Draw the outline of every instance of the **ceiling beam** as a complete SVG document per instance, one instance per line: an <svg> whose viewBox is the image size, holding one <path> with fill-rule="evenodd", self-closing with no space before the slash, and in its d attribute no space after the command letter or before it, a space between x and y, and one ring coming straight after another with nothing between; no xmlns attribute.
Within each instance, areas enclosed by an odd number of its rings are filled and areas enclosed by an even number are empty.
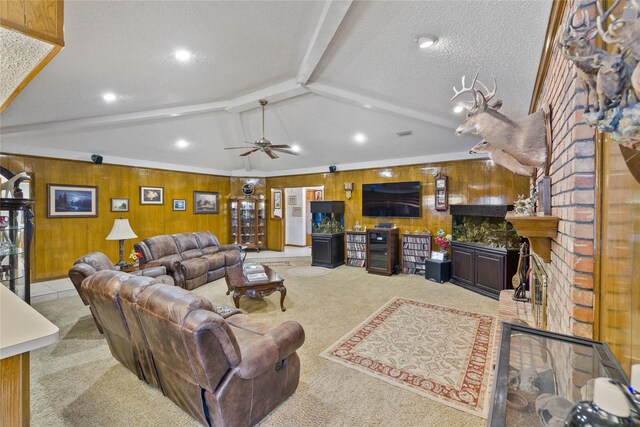
<svg viewBox="0 0 640 427"><path fill-rule="evenodd" d="M354 104L364 108L389 112L401 116L419 120L435 126L449 130L454 130L458 127L459 123L440 116L404 107L384 101L327 85L319 83L309 83L306 87L314 94Z"/></svg>
<svg viewBox="0 0 640 427"><path fill-rule="evenodd" d="M296 78L298 84L305 85L313 73L337 31L352 3L352 0L342 1L327 0L325 4L298 71Z"/></svg>
<svg viewBox="0 0 640 427"><path fill-rule="evenodd" d="M3 127L0 128L3 135L12 134L24 134L44 132L74 130L105 126L109 126L126 123L169 118L224 110L226 106L226 102L213 102L207 103L142 111L138 112L92 117L77 119L22 125Z"/></svg>
<svg viewBox="0 0 640 427"><path fill-rule="evenodd" d="M226 111L230 113L240 113L261 107L258 102L261 99L266 99L271 103L285 100L310 92L307 88L297 83L295 79L290 79L279 83L259 90L227 101Z"/></svg>

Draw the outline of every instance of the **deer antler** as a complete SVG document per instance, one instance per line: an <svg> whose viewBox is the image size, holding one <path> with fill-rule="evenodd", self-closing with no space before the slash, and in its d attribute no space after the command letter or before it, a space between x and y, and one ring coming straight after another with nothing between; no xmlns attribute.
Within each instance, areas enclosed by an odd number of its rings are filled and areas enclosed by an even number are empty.
<svg viewBox="0 0 640 427"><path fill-rule="evenodd" d="M496 94L497 86L496 80L494 75L492 73L493 85L493 90L489 91L486 85L480 81L478 79L477 83L482 86L482 87L487 93L488 94L484 96L486 102L488 103L495 95Z"/></svg>
<svg viewBox="0 0 640 427"><path fill-rule="evenodd" d="M478 106L475 100L475 95L477 90L475 88L476 81L479 74L479 69L473 80L472 84L467 88L465 84L465 80L466 76L462 76L462 88L459 92L454 85L453 89L455 94L450 101L451 102L459 96L465 93L473 92L474 101L472 102L466 101L462 101L463 105L468 108L467 109Z"/></svg>
<svg viewBox="0 0 640 427"><path fill-rule="evenodd" d="M601 16L601 18L602 22L606 22L606 21L610 16L613 21L617 20L616 19L614 15L612 15L612 13L620 3L622 1L620 0L616 0L612 6L605 12L604 12L601 4L599 0L595 2L598 10L598 12Z"/></svg>
<svg viewBox="0 0 640 427"><path fill-rule="evenodd" d="M606 43L612 44L616 44L620 42L621 40L620 38L616 38L611 34L609 30L605 31L604 31L602 23L603 23L600 16L598 16L596 21L597 23L598 32Z"/></svg>

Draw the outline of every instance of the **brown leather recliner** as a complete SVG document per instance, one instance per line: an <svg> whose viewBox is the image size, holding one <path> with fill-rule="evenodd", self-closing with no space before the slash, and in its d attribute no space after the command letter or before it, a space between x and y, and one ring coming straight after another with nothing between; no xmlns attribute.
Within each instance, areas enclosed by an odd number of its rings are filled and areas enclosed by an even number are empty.
<svg viewBox="0 0 640 427"><path fill-rule="evenodd" d="M220 245L218 239L209 231L202 232L155 236L134 244L136 251L142 253L144 261L150 266L159 265L164 266L173 277L176 285L189 290L193 289L225 276L226 268L241 264L241 255L238 245Z"/></svg>
<svg viewBox="0 0 640 427"><path fill-rule="evenodd" d="M89 306L99 331L102 333L102 328L93 310L90 305L89 300L82 288L81 283L88 277L100 271L106 270L109 271L117 271L115 266L107 256L100 252L92 252L76 260L73 266L69 269L68 274L78 293L84 304ZM154 267L135 271L128 273L135 276L148 276L154 278L154 283L162 283L174 285L173 277L167 275L165 267L161 266Z"/></svg>
<svg viewBox="0 0 640 427"><path fill-rule="evenodd" d="M255 424L295 391L299 382L300 364L296 351L304 342L304 331L297 322L289 321L275 327L260 324L230 307L215 307L207 300L181 288L160 284L152 284L149 278L133 277L121 272L102 271L86 279L82 286L105 329L105 334L113 355L141 378L153 384L156 380L163 393L201 423L220 426L249 426Z"/></svg>

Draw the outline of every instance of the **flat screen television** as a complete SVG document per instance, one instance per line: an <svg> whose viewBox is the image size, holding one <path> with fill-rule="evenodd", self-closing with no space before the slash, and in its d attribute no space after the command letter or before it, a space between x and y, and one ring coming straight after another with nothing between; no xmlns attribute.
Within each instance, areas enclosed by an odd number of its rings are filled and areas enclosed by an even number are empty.
<svg viewBox="0 0 640 427"><path fill-rule="evenodd" d="M363 184L362 189L362 215L369 217L402 217L409 218L420 217L421 196L420 181L412 182L381 183L377 184Z"/></svg>

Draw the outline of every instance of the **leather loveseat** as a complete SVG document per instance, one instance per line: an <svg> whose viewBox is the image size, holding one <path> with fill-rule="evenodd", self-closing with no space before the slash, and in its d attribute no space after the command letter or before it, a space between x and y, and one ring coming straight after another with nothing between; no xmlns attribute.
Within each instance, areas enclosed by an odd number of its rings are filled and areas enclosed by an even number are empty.
<svg viewBox="0 0 640 427"><path fill-rule="evenodd" d="M206 299L178 287L152 283L152 279L114 271L101 271L83 280L82 287L103 327L105 336L113 356L141 379L158 388L170 399L202 424L214 426L251 426L258 422L295 391L299 382L300 364L296 351L304 343L304 331L297 322L287 321L276 327L270 327L252 320L238 310L223 306L215 307Z"/></svg>
<svg viewBox="0 0 640 427"><path fill-rule="evenodd" d="M80 297L85 305L89 305L89 299L84 293L81 287L83 280L99 271L107 270L116 271L116 267L106 255L100 252L92 252L76 260L73 266L69 269L68 274ZM153 283L164 283L170 285L174 285L174 281L172 277L167 275L165 267L160 266L144 269L131 272L130 274L137 276L148 276L154 278ZM94 319L99 330L101 327L94 314Z"/></svg>
<svg viewBox="0 0 640 427"><path fill-rule="evenodd" d="M143 260L149 266L164 266L173 277L176 285L189 290L193 289L225 276L226 268L241 264L240 246L236 245L220 245L217 237L210 232L205 232L186 233L155 236L134 244L135 250L143 255Z"/></svg>

